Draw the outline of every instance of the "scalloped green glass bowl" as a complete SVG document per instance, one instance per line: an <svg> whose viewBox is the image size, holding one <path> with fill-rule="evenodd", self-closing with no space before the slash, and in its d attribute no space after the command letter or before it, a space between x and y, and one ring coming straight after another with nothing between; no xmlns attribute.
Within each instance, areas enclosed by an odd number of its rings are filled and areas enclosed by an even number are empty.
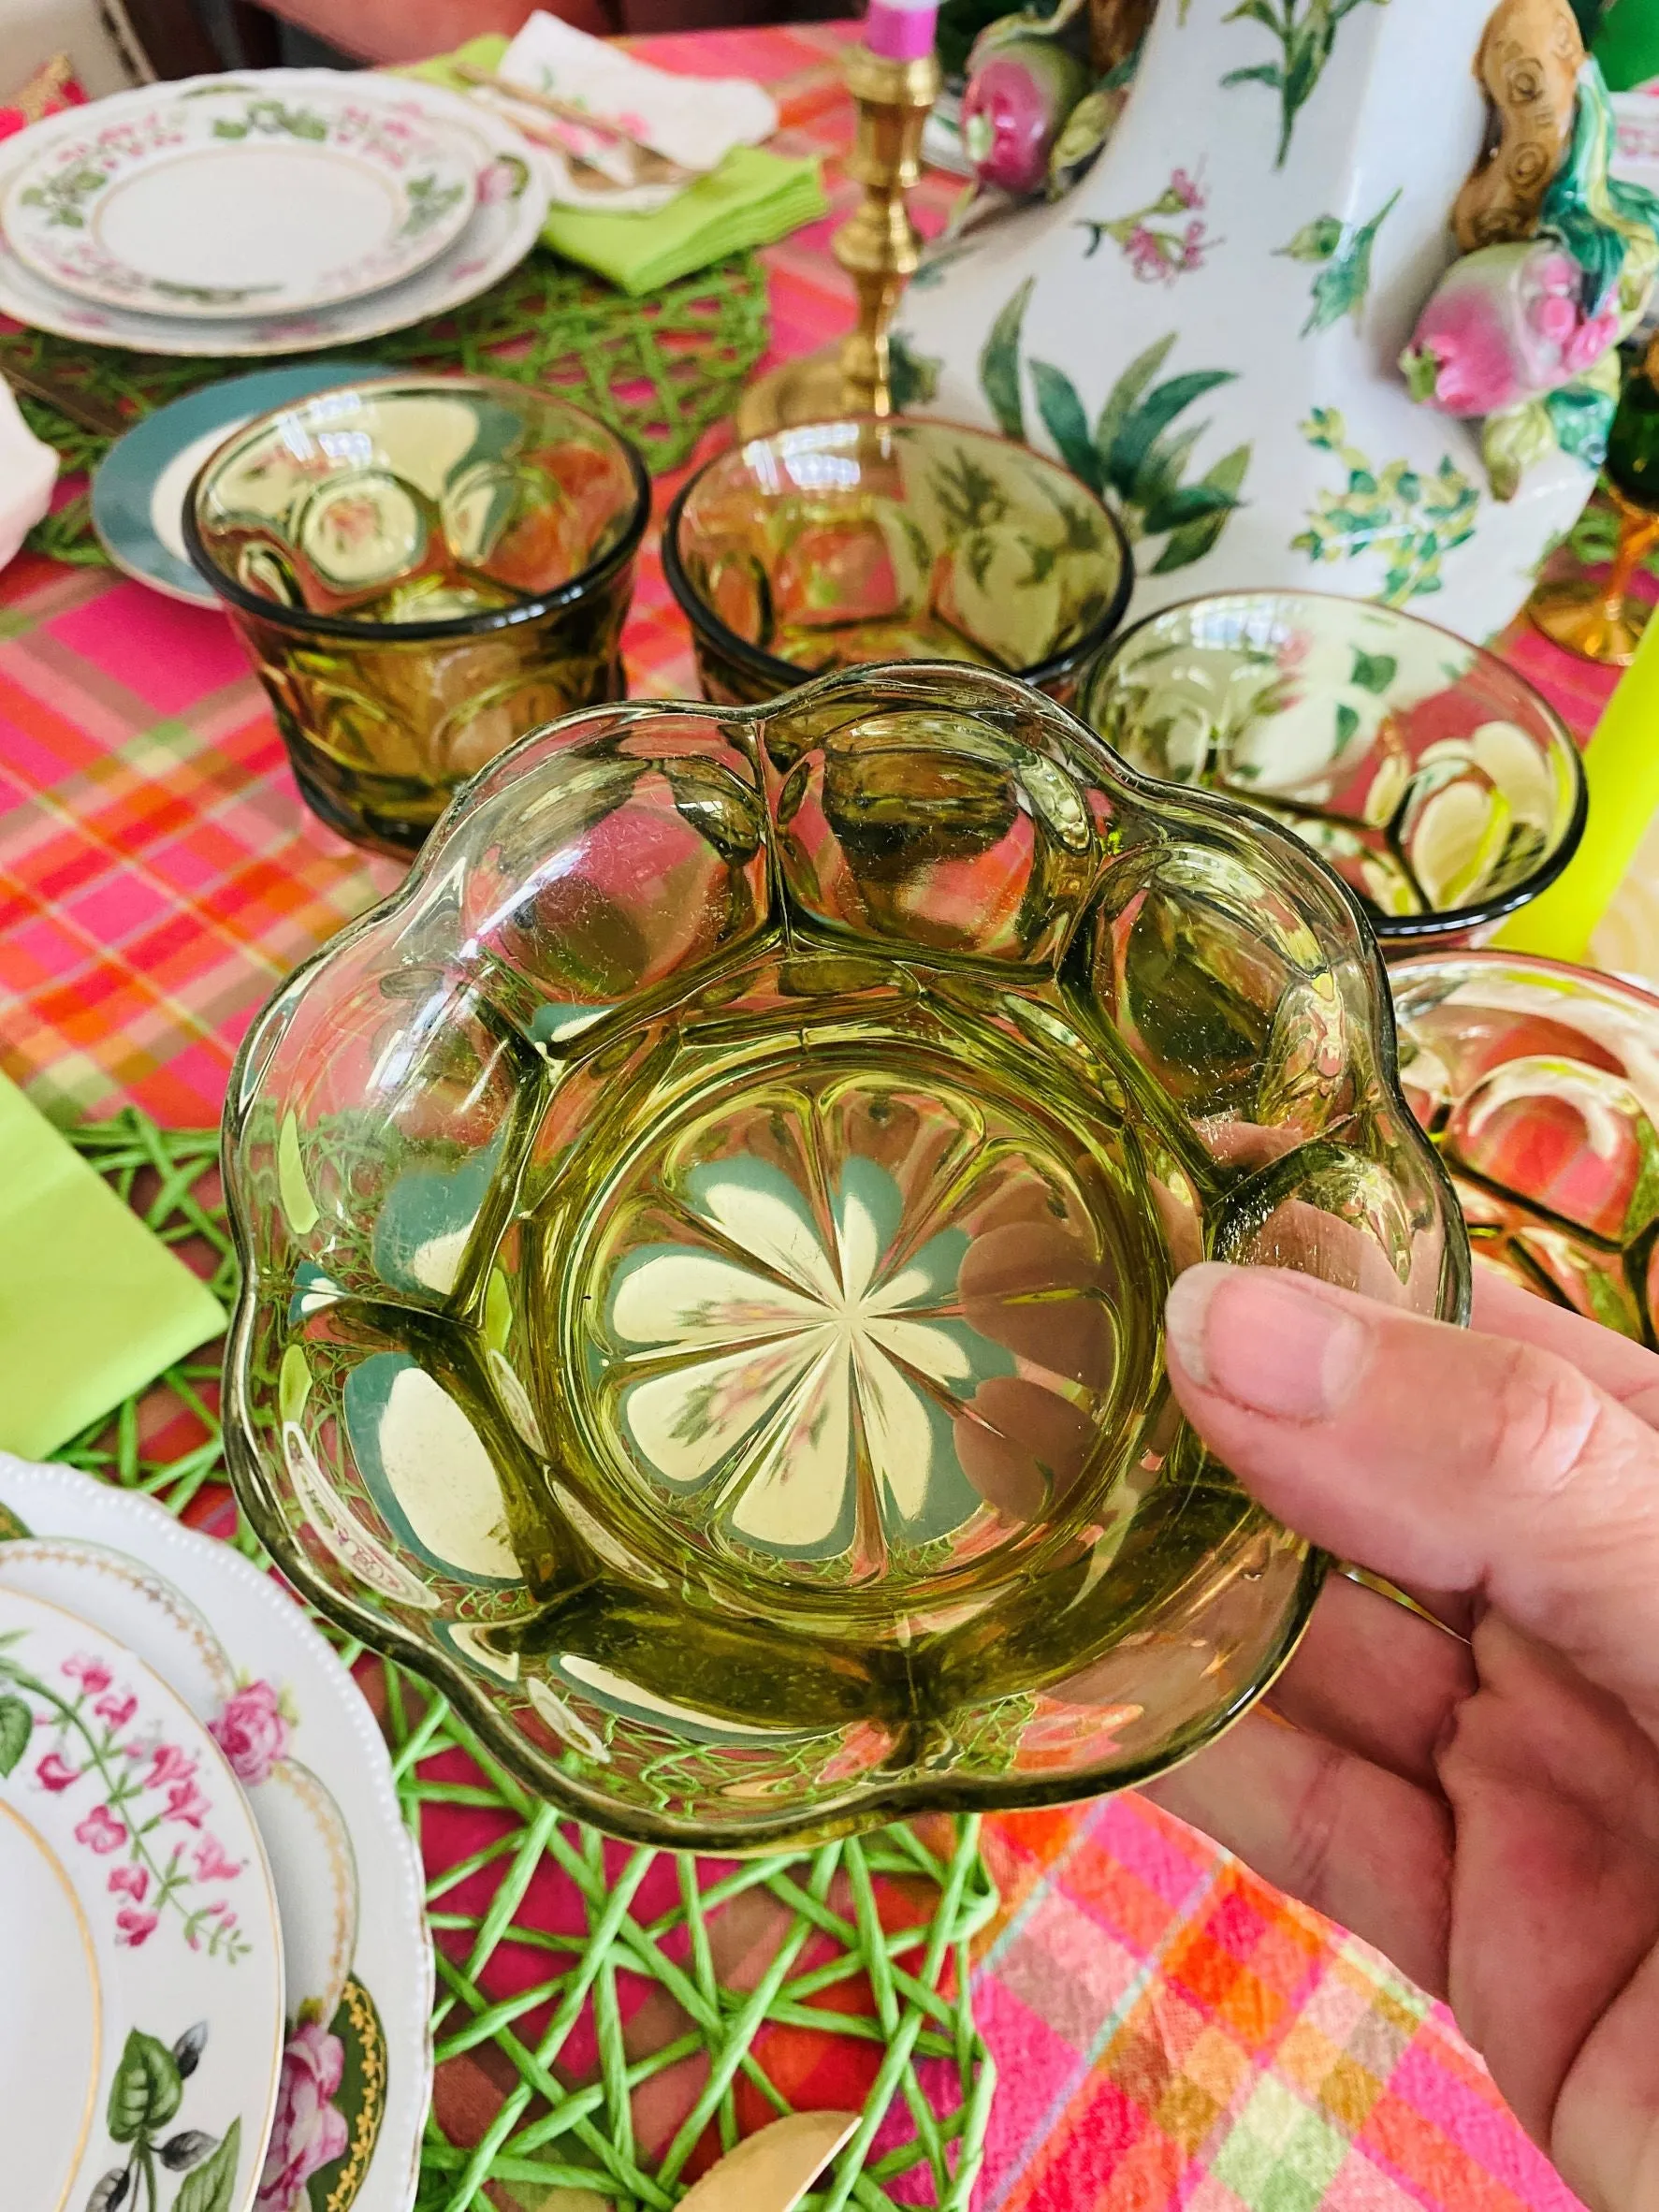
<svg viewBox="0 0 1659 2212"><path fill-rule="evenodd" d="M245 1277L226 1366L226 1432L238 1493L282 1568L327 1614L439 1682L509 1766L554 1802L617 1834L711 1850L801 1841L914 1810L1053 1802L1142 1779L1205 1742L1273 1679L1306 1619L1321 1566L1207 1458L1171 1404L1160 1324L1167 1283L1201 1253L1307 1267L1426 1314L1462 1315L1468 1248L1449 1188L1398 1091L1384 973L1350 895L1292 837L1211 797L1142 782L1051 701L1003 677L936 664L844 672L748 712L652 702L590 710L530 736L460 794L401 889L289 980L245 1042L226 1114L227 1194Z"/></svg>

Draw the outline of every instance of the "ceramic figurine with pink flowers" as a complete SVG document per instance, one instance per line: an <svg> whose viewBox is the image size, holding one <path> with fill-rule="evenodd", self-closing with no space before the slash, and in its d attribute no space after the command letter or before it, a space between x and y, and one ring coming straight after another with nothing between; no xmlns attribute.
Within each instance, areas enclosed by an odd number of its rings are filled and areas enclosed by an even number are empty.
<svg viewBox="0 0 1659 2212"><path fill-rule="evenodd" d="M1501 628L1526 597L1536 568L1589 500L1619 392L1618 343L1639 324L1659 266L1659 200L1610 175L1612 110L1564 0L1065 0L1047 16L1011 15L980 32L969 56L962 136L978 172L966 204L912 284L896 317L895 351L900 403L995 427L1049 450L1115 504L1137 546L1137 614L1205 591L1250 586L1310 586L1397 604L1433 596L1434 618L1477 638Z"/></svg>

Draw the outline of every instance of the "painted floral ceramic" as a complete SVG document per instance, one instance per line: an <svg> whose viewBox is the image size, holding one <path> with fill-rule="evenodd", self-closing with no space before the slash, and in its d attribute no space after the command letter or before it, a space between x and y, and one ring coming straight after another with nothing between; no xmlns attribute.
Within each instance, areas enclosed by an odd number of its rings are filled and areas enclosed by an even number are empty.
<svg viewBox="0 0 1659 2212"><path fill-rule="evenodd" d="M1390 609L1306 592L1232 592L1186 604L1151 618L1125 635L1093 676L1081 712L1133 767L1181 784L1201 783L1271 814L1317 850L1361 899L1386 951L1468 944L1544 889L1568 862L1583 831L1588 798L1578 748L1559 718L1510 665L1415 617Z"/></svg>
<svg viewBox="0 0 1659 2212"><path fill-rule="evenodd" d="M1348 895L1290 836L1209 795L1142 783L1041 693L980 669L920 664L840 673L749 711L645 702L569 718L485 770L440 826L403 888L291 980L248 1035L227 1105L227 1193L245 1280L227 1361L226 1442L238 1492L283 1568L326 1612L441 1682L503 1760L555 1802L620 1834L710 1848L810 1838L914 1808L1049 1801L1126 1783L1194 1748L1250 1701L1288 1653L1320 1570L1208 1459L1172 1408L1162 1372L1162 1291L1202 1251L1305 1264L1429 1314L1461 1311L1467 1255L1451 1197L1395 1088L1384 975Z"/></svg>
<svg viewBox="0 0 1659 2212"><path fill-rule="evenodd" d="M182 1695L217 1741L245 1790L269 1855L280 1911L285 1964L286 2041L277 2117L257 2212L406 2212L414 2195L431 2069L429 2020L433 1970L420 1860L401 1819L384 1741L365 1701L333 1654L271 1578L150 1503L61 1466L36 1466L0 1454L0 1589L20 1589L101 1622Z"/></svg>
<svg viewBox="0 0 1659 2212"><path fill-rule="evenodd" d="M86 111L80 129L62 129L14 174L0 207L0 226L19 258L47 282L86 299L198 317L295 313L349 299L411 276L457 238L471 219L479 186L469 139L366 97L349 76L292 100L249 78L160 95L110 118L101 104Z"/></svg>
<svg viewBox="0 0 1659 2212"><path fill-rule="evenodd" d="M19 2206L139 2205L156 2212L246 2212L254 2202L279 2088L283 2043L283 1966L275 1900L260 1839L232 1772L214 1741L170 1689L110 1636L54 1606L10 1589L0 1590L0 1868L10 1931L0 2030L0 2091L9 2115L6 2195Z"/></svg>
<svg viewBox="0 0 1659 2212"><path fill-rule="evenodd" d="M1126 111L1086 179L1068 196L977 221L938 248L909 288L896 316L901 403L1029 438L1116 502L1135 546L1138 615L1201 591L1303 585L1400 604L1434 595L1434 618L1477 639L1499 629L1528 593L1535 566L1588 499L1593 468L1557 450L1536 464L1506 505L1488 491L1477 426L1416 406L1396 365L1436 278L1456 254L1448 216L1487 138L1486 105L1473 65L1493 0L1159 0Z"/></svg>
<svg viewBox="0 0 1659 2212"><path fill-rule="evenodd" d="M0 309L36 327L70 338L154 354L196 357L257 357L342 347L444 313L476 297L516 267L533 248L547 208L548 183L543 157L507 123L459 95L423 81L362 77L352 80L358 88L373 83L376 100L423 131L441 132L465 148L478 185L472 217L448 245L412 275L371 293L298 313L261 313L254 302L244 312L209 316L160 313L138 305L99 304L62 291L21 260L0 228ZM7 140L0 170L0 201L19 166L50 148L76 124L74 114L47 119ZM338 71L298 69L260 72L261 91L298 107L340 88ZM153 85L98 102L98 114L112 123L154 102ZM176 91L220 86L222 78L185 80Z"/></svg>
<svg viewBox="0 0 1659 2212"><path fill-rule="evenodd" d="M1606 975L1532 958L1493 952L1404 960L1390 973L1400 1026L1401 1076L1408 1101L1434 1141L1452 1177L1477 1255L1523 1287L1652 1347L1659 1263L1659 999Z"/></svg>
<svg viewBox="0 0 1659 2212"><path fill-rule="evenodd" d="M337 387L269 409L226 441L205 463L187 500L183 532L192 561L225 604L269 694L303 796L327 823L350 838L395 852L412 853L458 785L538 721L626 692L619 641L649 504L648 476L633 446L562 396L488 377L407 375Z"/></svg>
<svg viewBox="0 0 1659 2212"><path fill-rule="evenodd" d="M860 419L795 427L716 456L679 493L663 530L666 577L691 626L704 697L729 704L758 704L835 667L904 660L956 660L1016 673L1069 705L1083 669L1120 618L1132 584L1123 531L1095 494L1049 462L1007 441L943 424Z"/></svg>

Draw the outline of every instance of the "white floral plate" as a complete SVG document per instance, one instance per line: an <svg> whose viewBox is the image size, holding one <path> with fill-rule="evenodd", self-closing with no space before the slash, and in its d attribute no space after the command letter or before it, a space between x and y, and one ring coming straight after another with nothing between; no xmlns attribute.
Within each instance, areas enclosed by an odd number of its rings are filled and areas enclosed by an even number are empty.
<svg viewBox="0 0 1659 2212"><path fill-rule="evenodd" d="M194 357L250 358L301 353L357 342L447 312L476 297L516 267L535 244L548 204L548 177L543 158L512 126L459 95L424 82L375 78L376 95L414 120L440 125L469 145L478 176L477 202L464 229L433 260L401 282L351 299L288 315L248 313L224 318L172 316L80 299L47 281L23 262L0 232L0 311L57 335L153 354ZM66 126L60 115L30 126L5 142L0 205L22 166L55 143ZM314 86L339 82L337 71L295 69L261 72L261 84L288 100L309 95ZM103 112L154 97L152 87L102 102ZM185 80L179 91L219 80Z"/></svg>
<svg viewBox="0 0 1659 2212"><path fill-rule="evenodd" d="M18 258L51 284L84 298L166 315L207 318L299 312L355 298L408 277L442 252L467 226L477 196L478 166L465 139L399 107L363 95L355 77L336 75L334 83L290 98L245 76L182 94L152 88L147 101L97 102L16 170L0 208L0 226Z"/></svg>
<svg viewBox="0 0 1659 2212"><path fill-rule="evenodd" d="M0 1589L0 1897L6 1972L0 1982L0 2124L6 2146L5 2202L37 2212L108 2212L124 2203L165 2212L242 2212L255 2199L278 2093L284 2038L283 1961L275 1897L259 1835L225 1754L175 1693L109 1634L37 1597Z"/></svg>
<svg viewBox="0 0 1659 2212"><path fill-rule="evenodd" d="M160 1507L61 1466L36 1466L0 1453L0 1594L20 1587L104 1622L177 1689L229 1754L266 1843L277 1889L287 1965L287 2055L262 2212L406 2212L415 2188L421 2134L431 2087L430 2017L433 1967L418 1855L400 1819L386 1746L368 1706L332 1652L278 1585L224 1545L182 1526Z"/></svg>

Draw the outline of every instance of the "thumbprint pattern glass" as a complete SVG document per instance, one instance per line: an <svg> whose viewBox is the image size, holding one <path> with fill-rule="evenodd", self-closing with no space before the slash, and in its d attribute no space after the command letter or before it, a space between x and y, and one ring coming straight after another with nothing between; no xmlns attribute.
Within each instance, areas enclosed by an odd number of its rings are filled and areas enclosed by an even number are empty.
<svg viewBox="0 0 1659 2212"><path fill-rule="evenodd" d="M208 458L186 503L186 538L193 561L223 599L269 694L302 794L326 822L357 843L400 854L415 851L457 787L531 728L576 707L626 695L619 642L650 495L635 449L596 419L557 396L482 377L384 380L317 394L255 419Z"/></svg>
<svg viewBox="0 0 1659 2212"><path fill-rule="evenodd" d="M227 1369L226 1430L237 1488L272 1555L326 1613L438 1681L502 1757L545 1796L617 1833L711 1849L812 1838L921 1808L1041 1804L1132 1782L1193 1751L1250 1703L1291 1652L1321 1566L1207 1455L1170 1396L1161 1329L1169 1283L1201 1256L1300 1267L1422 1314L1462 1314L1468 1257L1456 1202L1398 1091L1384 970L1350 895L1293 836L1208 793L1142 782L1041 693L988 671L926 664L837 674L759 710L646 702L575 715L486 768L439 825L405 886L292 978L249 1034L227 1106L228 1186L244 1281Z"/></svg>
<svg viewBox="0 0 1659 2212"><path fill-rule="evenodd" d="M1082 708L1084 718L1128 764L1147 774L1212 789L1279 822L1324 859L1358 895L1387 954L1475 943L1561 874L1583 834L1588 797L1578 749L1565 725L1524 677L1496 656L1400 609L1313 592L1265 590L1223 593L1172 606L1139 624L1115 645L1095 673Z"/></svg>
<svg viewBox="0 0 1659 2212"><path fill-rule="evenodd" d="M869 662L952 660L1011 673L1070 705L1088 662L1120 621L1132 589L1132 560L1121 526L1095 493L1055 463L997 435L938 422L866 417L796 427L720 454L678 495L663 529L664 574L691 627L704 697L731 705L770 700L817 674Z"/></svg>

